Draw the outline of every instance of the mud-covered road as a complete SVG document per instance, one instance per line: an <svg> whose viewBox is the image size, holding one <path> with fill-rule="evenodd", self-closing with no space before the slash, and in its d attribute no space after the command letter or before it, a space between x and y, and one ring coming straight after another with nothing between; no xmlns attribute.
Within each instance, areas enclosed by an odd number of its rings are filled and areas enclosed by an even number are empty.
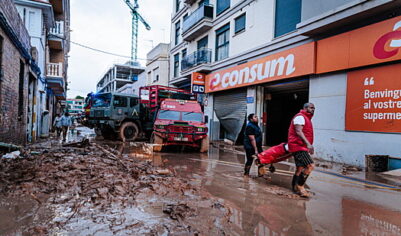
<svg viewBox="0 0 401 236"><path fill-rule="evenodd" d="M293 170L293 163L283 163L277 166L277 173L269 173L262 178L243 178L242 173L244 158L243 152L221 146L211 146L209 153L203 154L179 148L165 150L155 154L148 145L139 143L121 143L92 139L89 144L85 143L71 146L62 146L57 140L34 145L21 154L25 158L11 159L2 159L0 163L0 235L171 235L401 235L401 193L395 183L382 184L361 178L362 172L350 173L345 176L337 173L334 166L326 164L316 170L308 181L308 187L314 195L309 199L303 199L292 193L289 186ZM83 136L92 136L90 131L82 129L80 136L69 136L72 143ZM256 168L251 173L256 174Z"/></svg>

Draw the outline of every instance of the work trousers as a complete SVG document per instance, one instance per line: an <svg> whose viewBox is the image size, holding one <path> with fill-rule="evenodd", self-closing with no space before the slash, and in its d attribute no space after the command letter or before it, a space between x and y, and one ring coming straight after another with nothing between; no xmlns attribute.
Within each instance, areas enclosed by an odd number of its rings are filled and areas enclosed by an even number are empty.
<svg viewBox="0 0 401 236"><path fill-rule="evenodd" d="M62 126L63 137L63 141L67 140L66 139L67 134L68 132L68 128L70 127L66 126Z"/></svg>
<svg viewBox="0 0 401 236"><path fill-rule="evenodd" d="M254 148L245 148L246 156L246 160L245 167L250 167L252 165L253 161L253 156L255 153L255 152ZM258 153L261 153L263 151L262 147L257 147L258 149Z"/></svg>

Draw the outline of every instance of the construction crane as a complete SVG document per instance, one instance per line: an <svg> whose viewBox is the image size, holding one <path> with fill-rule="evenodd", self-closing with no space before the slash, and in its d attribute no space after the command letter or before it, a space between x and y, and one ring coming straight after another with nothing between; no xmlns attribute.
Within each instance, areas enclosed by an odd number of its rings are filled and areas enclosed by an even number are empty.
<svg viewBox="0 0 401 236"><path fill-rule="evenodd" d="M151 28L150 26L139 13L138 10L139 6L138 4L138 0L133 0L133 3L131 3L131 0L125 0L125 2L131 10L132 18L132 28L131 57L131 64L138 63L137 60L137 55L138 35L138 21L141 21L147 30L150 30Z"/></svg>

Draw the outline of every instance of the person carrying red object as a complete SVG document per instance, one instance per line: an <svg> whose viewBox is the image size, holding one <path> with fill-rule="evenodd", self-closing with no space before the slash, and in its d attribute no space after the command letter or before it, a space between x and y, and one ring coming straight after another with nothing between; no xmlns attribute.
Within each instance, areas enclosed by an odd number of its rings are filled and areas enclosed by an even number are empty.
<svg viewBox="0 0 401 236"><path fill-rule="evenodd" d="M314 104L310 103L305 103L303 109L299 113L295 115L291 122L289 129L288 136L288 144L289 152L293 153L294 158L296 166L296 171L293 177L292 184L293 190L303 197L307 197L309 196L308 192L304 188L305 183L308 177L314 168L314 162L309 154L314 154L313 140L314 138L313 130L313 126L311 120L314 114L315 108Z"/></svg>
<svg viewBox="0 0 401 236"><path fill-rule="evenodd" d="M258 117L254 114L249 114L248 117L248 123L245 130L244 144L244 148L246 153L246 161L244 169L244 176L249 176L250 170L253 162L254 156L255 154L256 156L263 151L262 146L262 133L260 128L258 125Z"/></svg>

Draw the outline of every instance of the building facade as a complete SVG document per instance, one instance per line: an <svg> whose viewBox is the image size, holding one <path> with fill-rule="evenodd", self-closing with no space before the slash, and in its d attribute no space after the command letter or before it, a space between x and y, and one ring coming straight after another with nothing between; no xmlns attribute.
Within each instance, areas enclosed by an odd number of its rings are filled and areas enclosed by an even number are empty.
<svg viewBox="0 0 401 236"><path fill-rule="evenodd" d="M306 1L294 0L259 1L252 0L242 1L229 0L203 1L187 0L182 2L177 0L174 4L170 57L171 77L170 83L181 88L191 88L191 79L195 72L202 74L205 78L205 91L207 95L204 100L205 112L209 118L209 130L212 141L225 139L241 144L247 114L256 113L261 117L260 125L264 134L264 144L275 145L286 141L290 120L301 109L303 104L309 101L316 104L316 113L314 117L316 155L323 159L361 166L365 166L365 155L378 155L401 156L396 144L401 141L400 130L400 112L398 92L401 81L398 75L397 61L401 58L398 52L400 20L400 1L363 1L335 0ZM389 86L389 78L394 84ZM368 88L360 86L373 86Z"/></svg>
<svg viewBox="0 0 401 236"><path fill-rule="evenodd" d="M133 65L129 62L128 62L124 64L115 64L110 68L107 71L99 81L97 84L96 91L99 93L125 91L135 87L137 84L141 83L146 84L145 78L138 76L145 71L145 68L138 65Z"/></svg>
<svg viewBox="0 0 401 236"><path fill-rule="evenodd" d="M84 99L79 99L67 98L66 102L68 111L71 115L78 115L84 112Z"/></svg>
<svg viewBox="0 0 401 236"><path fill-rule="evenodd" d="M70 0L47 0L52 4L55 22L48 35L46 47L46 68L45 70L48 96L47 106L51 116L51 123L56 114L60 114L65 110L68 84L68 54L70 50Z"/></svg>
<svg viewBox="0 0 401 236"><path fill-rule="evenodd" d="M62 112L63 102L65 102L65 96L67 81L67 72L69 45L69 0L44 0L40 1L28 0L14 0L18 12L29 33L31 41L33 61L37 64L38 72L37 79L30 82L28 87L30 96L28 102L33 108L28 110L32 116L28 121L28 141L33 142L40 137L48 137L50 125L55 114Z"/></svg>
<svg viewBox="0 0 401 236"><path fill-rule="evenodd" d="M160 43L147 54L147 61L145 73L146 75L146 85L159 85L168 86L169 84L169 44Z"/></svg>
<svg viewBox="0 0 401 236"><path fill-rule="evenodd" d="M30 63L31 59L31 54L30 37L12 1L10 0L5 0L0 2L0 142L19 144L24 144L27 140L27 123L33 118L30 114L30 110L32 106L28 107L28 85L30 81L36 80L37 74L34 70L36 65Z"/></svg>

